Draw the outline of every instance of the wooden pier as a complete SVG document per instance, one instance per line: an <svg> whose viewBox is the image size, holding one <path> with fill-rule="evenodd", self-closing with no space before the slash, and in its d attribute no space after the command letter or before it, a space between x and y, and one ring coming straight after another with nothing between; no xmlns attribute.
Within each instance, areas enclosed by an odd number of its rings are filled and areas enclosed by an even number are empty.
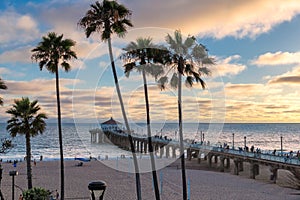
<svg viewBox="0 0 300 200"><path fill-rule="evenodd" d="M288 158L285 156L280 156L268 154L264 154L259 152L249 152L235 149L231 149L213 146L204 145L197 143L193 144L186 142L184 144L188 161L195 157L199 163L204 161L207 162L209 167L211 167L213 162L218 163L220 171L223 172L227 169L229 169L231 164L233 167L235 176L240 174L238 173L244 170L244 162L248 162L250 166L249 178L255 179L256 176L259 175L259 165L265 165L270 167L270 177L275 184L276 182L279 169L290 170L300 169L300 162L299 158L293 157ZM101 129L90 130L92 143L111 143L121 148L130 151L130 146L127 134L122 131L108 131L102 132ZM179 142L166 138L156 136L152 138L152 142L155 156L159 158L174 158L179 157ZM144 154L148 154L148 138L141 136L132 134L133 139L136 152Z"/></svg>

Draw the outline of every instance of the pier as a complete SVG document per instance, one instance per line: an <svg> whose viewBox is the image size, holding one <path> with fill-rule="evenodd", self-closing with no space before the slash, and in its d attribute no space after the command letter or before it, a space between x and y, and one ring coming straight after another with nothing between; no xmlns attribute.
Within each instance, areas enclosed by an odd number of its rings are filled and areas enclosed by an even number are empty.
<svg viewBox="0 0 300 200"><path fill-rule="evenodd" d="M219 146L213 146L208 144L192 143L185 140L184 145L186 153L186 159L191 160L192 158L198 160L198 163L203 162L207 162L208 166L211 167L213 162L218 164L218 167L222 173L232 165L234 170L234 174L237 175L244 170L244 163L246 162L250 164L249 178L255 179L256 176L260 174L259 166L261 165L270 166L270 177L273 182L276 183L279 169L288 170L293 170L297 169L300 170L300 161L298 157L289 157L278 155L266 154L259 152L250 152L245 150L224 148ZM91 143L102 143L104 142L113 144L121 148L130 151L130 146L127 134L120 130L116 131L103 131L100 129L90 129L91 137ZM159 158L174 158L179 157L179 142L163 137L154 136L152 139L154 154ZM138 135L132 134L132 136L136 152L143 154L148 154L148 138Z"/></svg>

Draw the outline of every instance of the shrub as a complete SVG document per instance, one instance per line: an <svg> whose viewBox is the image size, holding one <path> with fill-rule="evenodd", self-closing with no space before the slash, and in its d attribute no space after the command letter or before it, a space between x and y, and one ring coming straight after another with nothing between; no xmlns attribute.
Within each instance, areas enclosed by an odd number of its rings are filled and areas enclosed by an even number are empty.
<svg viewBox="0 0 300 200"><path fill-rule="evenodd" d="M48 200L51 193L50 191L43 188L37 187L35 187L29 190L24 191L23 194L23 199L26 200Z"/></svg>

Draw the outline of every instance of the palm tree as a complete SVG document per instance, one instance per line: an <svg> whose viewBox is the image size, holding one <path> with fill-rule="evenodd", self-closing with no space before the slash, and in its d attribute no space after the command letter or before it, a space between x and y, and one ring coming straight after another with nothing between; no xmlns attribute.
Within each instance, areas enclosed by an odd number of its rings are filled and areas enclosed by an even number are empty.
<svg viewBox="0 0 300 200"><path fill-rule="evenodd" d="M39 43L37 47L32 50L33 54L32 59L39 63L40 71L45 67L49 72L55 74L56 78L56 91L57 103L58 125L59 144L60 150L60 160L61 182L61 199L64 200L64 162L63 149L61 119L60 97L59 86L59 63L66 72L70 71L71 67L68 61L74 58L76 59L77 57L75 52L70 49L75 45L75 41L68 39L63 39L63 34L58 36L55 32L51 32L47 34L49 35L43 37L41 42Z"/></svg>
<svg viewBox="0 0 300 200"><path fill-rule="evenodd" d="M7 88L7 87L2 79L0 77L0 89L2 90L6 90ZM0 105L3 105L3 100L0 96Z"/></svg>
<svg viewBox="0 0 300 200"><path fill-rule="evenodd" d="M3 173L1 164L0 162L0 195L1 199L3 199L3 195L1 189L2 171ZM7 149L6 141L7 140L3 141L3 144L1 140L2 145L2 149L0 149L0 153L4 153L6 150ZM0 89L5 90L7 89L7 87L2 79L0 77ZM3 105L3 100L0 96L0 105ZM11 145L11 140L10 143Z"/></svg>
<svg viewBox="0 0 300 200"><path fill-rule="evenodd" d="M46 125L45 119L47 119L46 114L42 113L38 113L41 108L40 107L37 100L30 102L29 98L23 98L20 100L15 100L13 105L11 109L10 109L5 112L11 115L11 119L8 120L6 129L7 129L12 137L16 137L17 134L25 135L26 141L26 153L27 171L28 189L32 189L32 181L31 158L31 143L30 138L42 133L45 131Z"/></svg>
<svg viewBox="0 0 300 200"><path fill-rule="evenodd" d="M214 64L214 60L208 57L207 53L207 49L202 45L196 43L196 39L192 36L188 36L184 41L181 33L178 29L174 33L174 38L168 34L166 37L166 42L168 43L172 60L170 64L171 67L168 73L173 69L174 72L170 81L170 85L174 88L178 88L178 116L179 128L180 152L182 175L183 200L187 200L187 189L185 167L184 148L182 126L182 86L181 88L182 80L182 76L186 76L185 85L192 88L194 82L199 82L204 90L205 88L205 82L201 78L202 75L206 75L210 74L210 70L202 65L207 64ZM159 79L159 82L162 89L164 89L165 85L168 81L167 76L164 76Z"/></svg>
<svg viewBox="0 0 300 200"><path fill-rule="evenodd" d="M152 75L156 79L163 74L163 66L155 63L162 63L163 60L159 59L160 57L166 51L159 49L160 48L152 43L152 38L138 38L135 42L131 42L123 49L127 52L122 56L126 62L125 66L125 73L128 78L131 71L134 69L142 73L143 80L144 84L144 90L146 107L147 123L148 148L150 154L152 173L155 195L156 199L159 200L160 196L157 177L155 162L153 151L153 147L152 143L150 121L150 111L148 93L146 74ZM136 62L140 62L137 66Z"/></svg>
<svg viewBox="0 0 300 200"><path fill-rule="evenodd" d="M123 37L127 31L127 27L131 27L133 26L129 18L132 12L123 5L115 1L103 0L101 4L97 1L91 5L91 9L87 11L84 17L79 20L78 25L84 29L87 38L94 32L100 33L101 37L101 41L108 42L108 48L111 64L114 80L120 104L123 117L127 131L133 157L136 179L136 183L137 199L140 200L141 198L141 187L139 169L134 145L132 137L122 98L119 86L117 74L113 56L111 41L111 35L115 33L118 37Z"/></svg>

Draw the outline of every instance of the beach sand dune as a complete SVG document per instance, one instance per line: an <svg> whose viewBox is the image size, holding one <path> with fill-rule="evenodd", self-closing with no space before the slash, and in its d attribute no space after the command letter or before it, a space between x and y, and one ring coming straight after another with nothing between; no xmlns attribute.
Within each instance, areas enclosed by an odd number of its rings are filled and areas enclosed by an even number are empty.
<svg viewBox="0 0 300 200"><path fill-rule="evenodd" d="M224 173L212 171L188 169L187 176L190 187L190 200L214 200L218 199L239 200L295 200L300 198L297 190L281 187L267 181L253 180L249 179L244 176L235 176L230 173ZM65 161L65 199L89 199L89 192L87 187L90 181L104 180L107 184L107 188L104 200L131 200L136 199L135 180L135 175L131 173L121 172L106 166L102 162L98 161L84 162L82 167L75 166L79 161ZM32 166L33 176L33 185L43 187L53 191L57 190L60 191L60 175L59 161L38 161L36 166ZM166 167L158 172L162 190L161 199L166 200L182 200L181 181L181 170L174 165L171 167ZM26 189L27 184L26 175L26 162L17 163L17 167L13 167L11 163L2 163L3 168L2 191L6 199L11 199L12 178L8 174L10 170L16 170L20 173L15 179L15 199L21 193L21 189ZM145 173L141 175L142 192L143 200L151 200L155 199L153 190L151 173ZM116 161L103 161L112 164Z"/></svg>

